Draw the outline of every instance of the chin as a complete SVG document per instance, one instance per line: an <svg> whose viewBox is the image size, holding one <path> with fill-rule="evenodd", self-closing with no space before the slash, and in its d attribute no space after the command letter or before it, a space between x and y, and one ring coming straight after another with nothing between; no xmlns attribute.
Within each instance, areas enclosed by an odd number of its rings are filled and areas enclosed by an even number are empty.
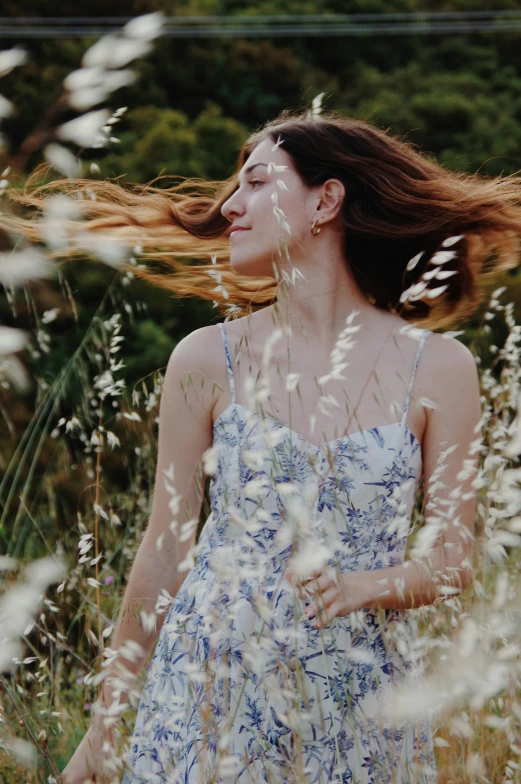
<svg viewBox="0 0 521 784"><path fill-rule="evenodd" d="M232 249L230 260L231 268L238 274L253 277L270 277L274 278L273 267L272 261L264 256L260 257L249 257L245 255L241 257L239 253L235 254Z"/></svg>

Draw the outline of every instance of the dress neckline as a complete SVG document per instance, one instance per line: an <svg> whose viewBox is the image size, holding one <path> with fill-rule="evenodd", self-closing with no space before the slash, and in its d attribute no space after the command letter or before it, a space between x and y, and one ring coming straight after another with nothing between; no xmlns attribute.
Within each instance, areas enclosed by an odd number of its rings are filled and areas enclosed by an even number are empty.
<svg viewBox="0 0 521 784"><path fill-rule="evenodd" d="M398 427L405 431L413 440L421 450L421 445L417 436L409 427L406 422L396 422L375 426L362 430L358 430L327 442L317 445L284 424L279 422L269 415L265 415L263 419L275 425L280 429L292 434L298 440L319 451L329 448L344 441L354 440L359 435L363 436L374 431L379 431L394 427ZM260 419L256 412L252 412L243 405L233 400L221 413L215 420L213 424L213 428L214 434L220 420L233 408L240 409L247 412Z"/></svg>

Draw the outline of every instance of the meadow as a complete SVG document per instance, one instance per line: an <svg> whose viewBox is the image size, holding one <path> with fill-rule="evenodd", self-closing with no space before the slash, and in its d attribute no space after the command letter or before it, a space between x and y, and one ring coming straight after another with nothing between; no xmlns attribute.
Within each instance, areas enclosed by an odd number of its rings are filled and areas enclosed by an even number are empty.
<svg viewBox="0 0 521 784"><path fill-rule="evenodd" d="M59 229L69 226L74 198L55 203L40 238L32 243L8 235L0 255L0 282L4 287L0 333L1 508L0 603L0 766L2 782L59 782L59 774L89 725L103 671L114 655L111 638L128 572L148 521L154 484L158 417L166 359L179 337L197 326L234 315L221 286L217 311L206 303L181 303L144 285L135 271L147 261L139 244L128 249L72 234L64 241ZM426 667L425 693L403 693L403 712L412 718L427 706L432 712L440 784L467 782L521 782L521 469L521 335L518 276L515 270L485 284L482 304L466 323L455 325L451 332L473 350L479 370L482 399L481 437L475 441L473 483L478 499L473 560L473 582L463 594L446 593L440 602L417 610ZM38 152L60 177L107 176L117 157L117 123L124 121L127 106L112 111L93 108L103 100L103 79L88 83L93 65L110 71L114 91L127 80L125 58L108 64L108 49L101 44L90 49L68 87L70 105L83 114L83 123L57 125ZM134 58L145 56L160 33L161 19L153 14L126 30ZM409 557L420 557L430 537L425 532L423 498L419 497L410 534ZM10 216L9 189L24 186L28 173L10 168L8 154L2 177L3 210ZM119 738L121 752L131 731L139 687L137 683L131 704L123 707ZM14 49L0 53L0 71L7 74L24 64L23 54ZM105 147L111 150L105 163L79 162L78 149ZM200 531L209 513L207 475L198 527ZM241 136L242 128L226 120L230 149ZM198 124L202 139L220 113L210 113ZM121 757L113 757L112 781L120 780ZM173 597L163 596L155 611L164 614ZM133 162L138 177L147 154ZM124 140L130 146L137 141L130 130ZM314 100L312 110L320 113L320 100ZM185 120L176 117L176 135Z"/></svg>

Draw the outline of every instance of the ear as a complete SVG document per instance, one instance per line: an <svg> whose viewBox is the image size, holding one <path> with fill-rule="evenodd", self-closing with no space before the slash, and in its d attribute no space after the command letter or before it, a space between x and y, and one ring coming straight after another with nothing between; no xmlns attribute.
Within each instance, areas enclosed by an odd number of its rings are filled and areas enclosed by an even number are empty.
<svg viewBox="0 0 521 784"><path fill-rule="evenodd" d="M319 207L322 220L331 220L337 216L340 211L345 198L346 192L344 184L338 179L331 179L327 180L321 187L319 194Z"/></svg>

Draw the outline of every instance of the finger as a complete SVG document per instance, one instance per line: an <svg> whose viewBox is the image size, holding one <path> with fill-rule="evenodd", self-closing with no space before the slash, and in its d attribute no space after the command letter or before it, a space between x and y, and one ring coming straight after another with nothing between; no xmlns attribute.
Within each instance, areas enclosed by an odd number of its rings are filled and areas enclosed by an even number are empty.
<svg viewBox="0 0 521 784"><path fill-rule="evenodd" d="M297 595L300 599L305 600L310 600L315 594L315 590L310 583L309 585L304 586L300 586L297 590Z"/></svg>
<svg viewBox="0 0 521 784"><path fill-rule="evenodd" d="M338 602L334 601L323 610L318 613L314 624L315 628L323 628L331 623L331 621L338 615L339 609Z"/></svg>
<svg viewBox="0 0 521 784"><path fill-rule="evenodd" d="M288 582L297 586L300 586L320 575L322 571L317 571L308 576L304 578L300 577L291 570L291 568L287 568L285 572L284 571L284 576Z"/></svg>
<svg viewBox="0 0 521 784"><path fill-rule="evenodd" d="M305 599L315 594L319 594L331 587L338 587L339 583L339 579L334 569L329 568L328 571L318 572L304 580L294 580L294 583L297 588L297 594L300 599Z"/></svg>
<svg viewBox="0 0 521 784"><path fill-rule="evenodd" d="M305 586L310 588L314 593L322 593L326 590L331 587L335 587L336 584L331 573L329 572L323 572L318 576L316 578L312 578L305 583Z"/></svg>
<svg viewBox="0 0 521 784"><path fill-rule="evenodd" d="M310 599L313 595L313 591L311 588L307 587L297 588L297 595L299 599L303 599L305 601Z"/></svg>
<svg viewBox="0 0 521 784"><path fill-rule="evenodd" d="M302 583L304 584L308 582L313 581L317 579L322 575L324 570L322 569L317 569L306 576L302 578Z"/></svg>
<svg viewBox="0 0 521 784"><path fill-rule="evenodd" d="M314 617L317 613L330 605L336 599L338 594L336 588L333 587L328 589L322 594L315 598L311 604L307 608L304 615L310 619Z"/></svg>
<svg viewBox="0 0 521 784"><path fill-rule="evenodd" d="M306 598L316 591L321 589L322 585L321 578L323 573L317 572L316 576L308 577L304 579L297 577L294 573L290 572L289 581L296 589L297 595L301 598ZM289 574L287 570L286 575Z"/></svg>

